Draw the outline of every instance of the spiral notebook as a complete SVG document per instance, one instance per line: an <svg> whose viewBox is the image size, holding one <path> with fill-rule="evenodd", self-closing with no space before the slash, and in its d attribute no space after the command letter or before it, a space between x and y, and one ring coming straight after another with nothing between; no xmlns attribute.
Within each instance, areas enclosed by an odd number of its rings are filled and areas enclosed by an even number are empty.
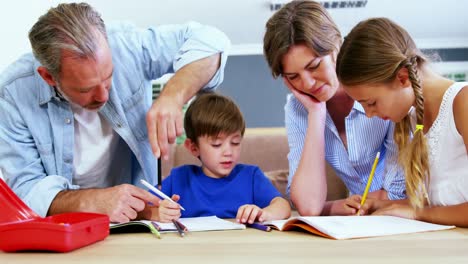
<svg viewBox="0 0 468 264"><path fill-rule="evenodd" d="M215 216L210 216L206 217L182 218L181 217L178 221L183 224L187 228L189 232L210 231L233 230L242 230L246 228L245 225L233 222L219 218ZM110 229L111 233L118 233L141 232L149 232L150 230L151 221L145 220L141 220L137 221L129 221L131 222L117 224L113 223L110 224ZM160 227L159 231L160 233L171 232L177 232L177 230L173 223L168 223L154 222Z"/></svg>

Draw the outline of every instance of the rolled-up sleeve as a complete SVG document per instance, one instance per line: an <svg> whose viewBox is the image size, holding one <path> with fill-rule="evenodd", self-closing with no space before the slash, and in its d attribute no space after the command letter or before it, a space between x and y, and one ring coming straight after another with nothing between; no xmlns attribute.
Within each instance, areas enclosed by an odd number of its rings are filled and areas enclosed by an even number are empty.
<svg viewBox="0 0 468 264"><path fill-rule="evenodd" d="M139 46L136 52L142 52L142 56L136 55L134 59L142 59L141 63L145 72L149 79L156 79L167 73L173 73L186 65L198 60L217 54L221 55L220 67L211 80L205 85L204 89L213 89L223 82L224 74L224 70L226 63L230 46L230 41L224 33L214 27L200 24L196 22L189 22L189 23L177 25L165 25L143 29L134 29L126 32L126 41L135 47L135 45Z"/></svg>
<svg viewBox="0 0 468 264"><path fill-rule="evenodd" d="M295 98L292 94L288 94L287 98L287 102L284 108L285 112L285 124L287 131L288 142L289 148L288 158L289 166L289 171L288 182L286 191L288 198L290 195L290 187L295 173L298 167L301 157L304 145L304 140L308 124L307 116L308 114L306 109Z"/></svg>

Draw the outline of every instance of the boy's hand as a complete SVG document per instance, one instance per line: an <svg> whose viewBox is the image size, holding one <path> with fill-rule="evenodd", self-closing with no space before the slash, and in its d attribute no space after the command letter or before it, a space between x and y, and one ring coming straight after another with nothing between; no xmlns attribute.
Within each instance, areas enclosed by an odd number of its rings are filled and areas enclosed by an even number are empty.
<svg viewBox="0 0 468 264"><path fill-rule="evenodd" d="M266 221L264 220L268 218L267 216L267 212L258 207L258 206L250 204L249 204L239 207L238 212L236 218L237 222L242 223L247 223L251 224L255 222L257 220L261 222Z"/></svg>
<svg viewBox="0 0 468 264"><path fill-rule="evenodd" d="M158 212L159 210L159 222L170 222L174 219L176 220L180 218L181 214L181 210L179 205L172 202L168 200L164 200L160 202ZM174 195L170 198L176 202L180 199L180 195Z"/></svg>

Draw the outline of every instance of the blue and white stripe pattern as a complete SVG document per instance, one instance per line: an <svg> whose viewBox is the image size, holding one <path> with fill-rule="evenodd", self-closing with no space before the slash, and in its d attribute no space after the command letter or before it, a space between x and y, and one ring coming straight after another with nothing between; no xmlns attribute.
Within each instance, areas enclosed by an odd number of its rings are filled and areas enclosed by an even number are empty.
<svg viewBox="0 0 468 264"><path fill-rule="evenodd" d="M372 118L367 118L364 110L359 103L355 102L351 111L345 120L348 151L345 147L330 116L327 111L325 130L325 158L349 190L350 195L363 193L377 152L381 152L380 157L370 189L370 192L382 189L387 190L389 199L402 199L406 198L404 175L397 162L397 147L393 140L394 123L376 117ZM289 176L287 190L288 195L292 178L299 164L308 125L308 113L304 106L291 94L289 93L285 107L285 121L290 151L288 155L289 165Z"/></svg>

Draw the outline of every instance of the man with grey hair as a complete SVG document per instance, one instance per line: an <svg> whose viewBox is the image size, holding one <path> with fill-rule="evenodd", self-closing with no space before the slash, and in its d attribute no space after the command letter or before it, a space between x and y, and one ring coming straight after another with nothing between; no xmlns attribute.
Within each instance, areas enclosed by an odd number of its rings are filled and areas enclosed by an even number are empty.
<svg viewBox="0 0 468 264"><path fill-rule="evenodd" d="M156 184L156 157L167 158L169 146L182 131L182 106L201 89L213 89L222 82L229 41L226 36L215 28L194 23L139 29L130 24L116 24L107 28L100 16L92 7L84 3L59 4L40 17L29 33L33 54L24 55L6 69L0 76L0 169L10 187L35 211L42 216L74 211L83 211L107 214L112 222L124 222L140 217L151 218L151 208L158 205L160 200L145 190L137 187L141 178ZM156 101L151 103L152 86L151 81L171 72L175 72Z"/></svg>

